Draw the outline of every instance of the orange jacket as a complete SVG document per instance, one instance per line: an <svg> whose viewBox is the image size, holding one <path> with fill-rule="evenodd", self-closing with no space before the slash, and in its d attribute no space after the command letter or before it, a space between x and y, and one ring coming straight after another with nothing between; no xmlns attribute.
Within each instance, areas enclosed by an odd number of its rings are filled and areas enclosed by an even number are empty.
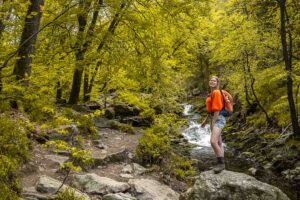
<svg viewBox="0 0 300 200"><path fill-rule="evenodd" d="M220 91L221 90L214 90L212 93L207 96L206 101L206 108L208 113L213 113L217 111L221 111L223 109L224 105L222 95Z"/></svg>

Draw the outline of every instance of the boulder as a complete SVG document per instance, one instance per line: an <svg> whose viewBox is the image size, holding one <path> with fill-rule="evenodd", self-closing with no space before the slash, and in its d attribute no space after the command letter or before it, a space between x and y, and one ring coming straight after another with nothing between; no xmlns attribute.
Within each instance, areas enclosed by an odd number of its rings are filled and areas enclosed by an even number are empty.
<svg viewBox="0 0 300 200"><path fill-rule="evenodd" d="M199 177L196 181L193 188L193 192L189 200L196 200L201 199L212 200L224 199L239 200L241 199L246 200L288 200L289 198L279 189L275 187L257 180L255 178L242 173L233 172L224 170L220 174L216 174L212 171L208 171L201 173Z"/></svg>
<svg viewBox="0 0 300 200"><path fill-rule="evenodd" d="M129 183L131 185L136 197L140 200L178 200L180 195L169 187L155 180L147 179L131 179L130 178Z"/></svg>
<svg viewBox="0 0 300 200"><path fill-rule="evenodd" d="M127 116L138 116L141 111L140 109L135 106L131 106L126 104L118 104L114 105L114 107L115 115L118 116L124 117Z"/></svg>
<svg viewBox="0 0 300 200"><path fill-rule="evenodd" d="M55 194L59 187L61 186L62 182L47 176L41 176L38 181L35 187L36 191L43 194L48 194L50 195ZM60 189L60 191L64 191L65 189L69 189L74 191L76 197L83 197L84 200L90 200L89 196L85 195L87 194L82 193L79 191L66 185L62 185L64 186Z"/></svg>
<svg viewBox="0 0 300 200"><path fill-rule="evenodd" d="M98 194L102 195L110 193L115 193L127 191L130 187L128 183L120 182L114 180L106 177L101 177L95 174L89 173L91 174L79 175L75 175L74 178L73 183L75 187L81 189L86 192L90 194Z"/></svg>

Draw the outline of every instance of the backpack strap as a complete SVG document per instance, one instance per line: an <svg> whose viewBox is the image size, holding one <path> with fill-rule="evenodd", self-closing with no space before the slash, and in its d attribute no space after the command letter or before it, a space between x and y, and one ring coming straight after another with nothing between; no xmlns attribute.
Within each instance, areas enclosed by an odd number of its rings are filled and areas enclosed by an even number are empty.
<svg viewBox="0 0 300 200"><path fill-rule="evenodd" d="M220 88L221 97L222 95L223 106L222 110L225 109L225 101L223 93L221 89Z"/></svg>

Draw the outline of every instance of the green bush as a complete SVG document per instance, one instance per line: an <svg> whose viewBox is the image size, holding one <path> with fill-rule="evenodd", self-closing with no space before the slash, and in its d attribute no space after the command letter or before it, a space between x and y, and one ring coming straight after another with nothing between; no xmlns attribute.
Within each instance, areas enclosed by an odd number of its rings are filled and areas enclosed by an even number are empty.
<svg viewBox="0 0 300 200"><path fill-rule="evenodd" d="M2 114L0 120L0 196L4 199L17 199L19 192L20 194L20 189L18 181L16 176L16 172L20 166L28 157L29 141L23 129L19 124L14 121L10 119L8 115Z"/></svg>
<svg viewBox="0 0 300 200"><path fill-rule="evenodd" d="M89 134L93 134L96 133L96 129L94 125L93 116L93 114L82 114L75 111L70 108L66 108L62 110L62 115L66 117L72 121L73 123L77 124L78 128L79 128L81 133Z"/></svg>
<svg viewBox="0 0 300 200"><path fill-rule="evenodd" d="M180 180L187 180L186 178L195 175L195 170L193 169L192 162L181 157L171 145L171 138L176 138L179 134L179 128L184 122L178 119L178 117L174 114L162 114L155 117L154 123L151 127L145 130L144 135L140 138L136 152L138 158L145 164L159 164L160 168L159 170L162 171L166 175L174 177Z"/></svg>

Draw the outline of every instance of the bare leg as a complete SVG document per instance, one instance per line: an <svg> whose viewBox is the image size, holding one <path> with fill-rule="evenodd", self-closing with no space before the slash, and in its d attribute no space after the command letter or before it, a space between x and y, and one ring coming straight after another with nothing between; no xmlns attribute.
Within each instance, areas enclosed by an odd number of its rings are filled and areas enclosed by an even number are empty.
<svg viewBox="0 0 300 200"><path fill-rule="evenodd" d="M224 156L224 152L221 138L221 131L223 130L217 127L215 125L212 130L210 142L211 142L211 145L215 153L216 157L222 157Z"/></svg>
<svg viewBox="0 0 300 200"><path fill-rule="evenodd" d="M220 133L218 140L218 144L221 149L222 153L222 157L224 157L224 149L221 135Z"/></svg>

